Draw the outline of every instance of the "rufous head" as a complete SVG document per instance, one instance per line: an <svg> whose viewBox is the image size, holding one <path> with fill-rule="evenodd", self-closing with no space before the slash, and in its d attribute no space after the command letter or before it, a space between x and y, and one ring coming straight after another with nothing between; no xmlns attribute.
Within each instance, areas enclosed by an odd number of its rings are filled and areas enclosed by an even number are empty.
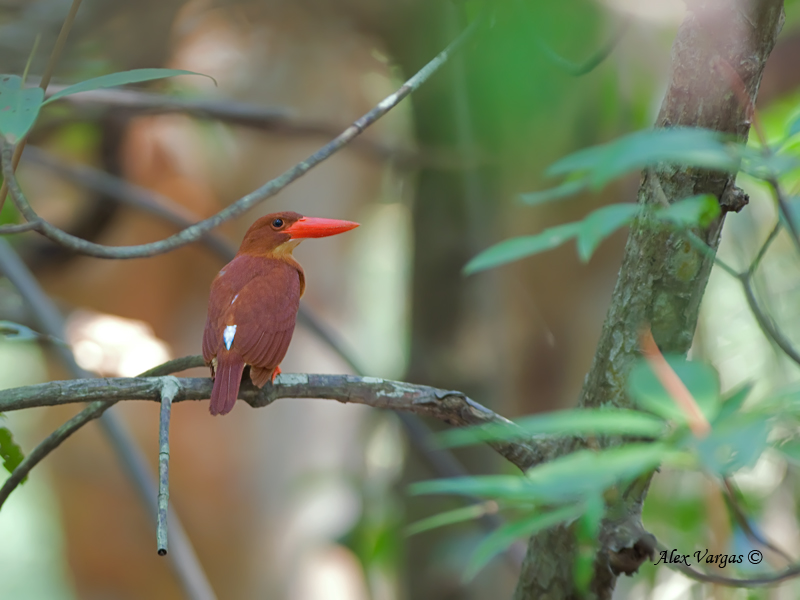
<svg viewBox="0 0 800 600"><path fill-rule="evenodd" d="M306 217L295 212L288 211L269 214L258 219L253 223L246 233L240 248L240 252L258 255L270 255L275 256L289 254L304 239L326 237L339 234L358 227L358 223L348 221L322 218Z"/></svg>

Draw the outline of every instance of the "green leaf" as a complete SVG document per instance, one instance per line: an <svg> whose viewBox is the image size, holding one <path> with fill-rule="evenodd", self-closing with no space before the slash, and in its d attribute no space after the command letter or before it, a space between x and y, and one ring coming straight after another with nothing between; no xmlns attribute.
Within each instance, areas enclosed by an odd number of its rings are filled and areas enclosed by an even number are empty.
<svg viewBox="0 0 800 600"><path fill-rule="evenodd" d="M22 81L20 77L12 75L0 75L0 133L10 144L15 144L27 134L33 126L38 116L44 95L44 91L40 87L28 88L22 88Z"/></svg>
<svg viewBox="0 0 800 600"><path fill-rule="evenodd" d="M466 521L477 519L485 515L489 512L489 504L496 510L496 504L492 503L475 503L467 506L437 514L414 523L406 528L406 534L409 536L433 529Z"/></svg>
<svg viewBox="0 0 800 600"><path fill-rule="evenodd" d="M747 383L742 385L737 389L732 392L723 400L719 412L716 417L715 421L720 422L738 412L754 387L753 383Z"/></svg>
<svg viewBox="0 0 800 600"><path fill-rule="evenodd" d="M9 473L13 473L14 469L23 461L24 455L19 447L15 442L9 429L0 426L0 456L3 460L3 464L5 468ZM26 481L28 477L22 478L22 484Z"/></svg>
<svg viewBox="0 0 800 600"><path fill-rule="evenodd" d="M182 75L197 75L207 77L216 83L212 77L197 72L175 69L147 68L145 69L137 69L110 74L90 79L67 87L49 97L43 104L47 104L64 97L72 94L128 84L150 81Z"/></svg>
<svg viewBox="0 0 800 600"><path fill-rule="evenodd" d="M581 226L577 239L577 248L580 259L584 262L588 262L597 246L606 238L612 234L618 229L630 223L640 211L640 206L636 204L613 204L601 208L591 213L581 222Z"/></svg>
<svg viewBox="0 0 800 600"><path fill-rule="evenodd" d="M532 468L524 475L494 475L465 477L426 481L412 484L411 489L412 494L454 494L506 500L512 502L533 502L545 504L555 504L580 500L593 493L600 494L618 481L631 479L680 454L663 443L633 443L600 451L581 450Z"/></svg>
<svg viewBox="0 0 800 600"><path fill-rule="evenodd" d="M580 515L583 509L582 505L570 505L548 512L542 513L538 512L517 521L508 522L495 530L482 540L476 549L465 571L464 580L469 581L498 554L506 549L517 539L527 538L539 531L545 530L561 523L573 521Z"/></svg>
<svg viewBox="0 0 800 600"><path fill-rule="evenodd" d="M598 543L598 534L602 520L605 514L605 503L602 495L593 495L586 499L583 514L579 517L575 531L578 544L578 551L573 566L573 580L578 590L585 593L588 589L594 573L594 566Z"/></svg>
<svg viewBox="0 0 800 600"><path fill-rule="evenodd" d="M556 187L541 191L521 194L519 199L524 203L533 206L543 204L554 200L558 200L575 194L581 191L587 187L588 183L585 179L575 179L567 181Z"/></svg>
<svg viewBox="0 0 800 600"><path fill-rule="evenodd" d="M676 164L732 172L737 172L739 165L739 157L735 147L725 141L725 136L718 132L704 129L676 127L635 132L606 144L585 149L561 159L549 168L547 173L553 175L579 173L588 175L590 186L598 190L610 181L626 173L661 163Z"/></svg>
<svg viewBox="0 0 800 600"><path fill-rule="evenodd" d="M586 544L591 543L596 540L602 519L605 514L605 502L601 494L596 494L588 497L585 501L585 509L578 521L578 525L576 528L576 537L579 542Z"/></svg>
<svg viewBox="0 0 800 600"><path fill-rule="evenodd" d="M450 494L482 497L492 499L499 499L515 501L526 501L532 499L535 491L527 478L523 475L487 475L485 476L472 476L432 480L413 483L410 487L410 492L415 495Z"/></svg>
<svg viewBox="0 0 800 600"><path fill-rule="evenodd" d="M628 380L628 393L640 407L664 418L679 423L687 423L687 417L683 410L663 387L646 360L642 359L634 365ZM688 361L681 356L666 356L667 361L687 388L708 420L713 421L717 414L721 404L719 382L716 371L711 367L701 363Z"/></svg>
<svg viewBox="0 0 800 600"><path fill-rule="evenodd" d="M517 439L530 436L545 434L588 435L622 435L642 437L657 437L665 433L666 423L658 417L635 410L611 408L579 409L558 411L521 418L511 425L496 423L480 426L460 428L445 431L437 436L443 445L451 447L460 446L489 441Z"/></svg>
<svg viewBox="0 0 800 600"><path fill-rule="evenodd" d="M704 194L687 198L676 202L666 208L656 211L655 215L658 219L668 221L683 227L707 227L721 212L718 200L711 194Z"/></svg>
<svg viewBox="0 0 800 600"><path fill-rule="evenodd" d="M666 444L659 443L633 443L600 451L582 450L537 466L527 472L528 479L536 491L535 498L545 502L561 502L581 499L592 493L600 494L608 488L621 480L628 480L656 467L673 453Z"/></svg>
<svg viewBox="0 0 800 600"><path fill-rule="evenodd" d="M714 425L709 435L701 439L687 437L688 445L696 451L702 463L710 472L725 476L742 468L753 466L767 446L767 439L770 429L768 416L761 414L737 414Z"/></svg>
<svg viewBox="0 0 800 600"><path fill-rule="evenodd" d="M536 235L512 238L499 243L482 252L473 258L463 269L464 274L468 275L505 264L545 251L556 248L577 235L581 227L581 222L564 224L550 228Z"/></svg>

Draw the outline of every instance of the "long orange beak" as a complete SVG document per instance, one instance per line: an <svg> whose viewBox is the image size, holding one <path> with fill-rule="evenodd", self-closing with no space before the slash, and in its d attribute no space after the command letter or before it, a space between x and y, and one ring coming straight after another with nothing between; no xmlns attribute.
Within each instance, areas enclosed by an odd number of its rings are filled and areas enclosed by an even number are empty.
<svg viewBox="0 0 800 600"><path fill-rule="evenodd" d="M342 233L358 227L358 223L342 220L319 218L303 217L286 229L285 232L291 235L292 239L317 238L330 236Z"/></svg>

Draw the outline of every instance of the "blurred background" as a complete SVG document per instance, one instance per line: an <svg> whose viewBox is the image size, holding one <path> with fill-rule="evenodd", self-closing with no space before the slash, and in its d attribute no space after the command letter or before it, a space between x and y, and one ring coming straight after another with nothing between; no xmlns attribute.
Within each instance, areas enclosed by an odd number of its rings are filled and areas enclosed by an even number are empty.
<svg viewBox="0 0 800 600"><path fill-rule="evenodd" d="M282 368L284 372L354 372L459 390L507 417L574 405L594 352L619 266L625 234L614 235L585 266L570 246L466 279L459 271L475 253L502 239L574 220L604 203L635 200L638 178L616 182L600 193L533 208L520 204L518 194L553 185L542 175L549 164L567 153L652 124L667 81L672 38L686 11L680 0L566 0L557 3L507 1L494 20L425 85L353 144L256 209L218 229L235 247L254 218L278 210L359 221L363 226L345 236L305 243L294 253L308 274L304 305L351 357L351 365L301 322ZM142 89L221 107L256 107L261 118L203 119L136 105L134 92L79 96L44 110L19 169L21 184L41 215L76 235L109 245L148 243L172 234L176 226L92 189L76 166L96 168L157 193L158 201L192 220L204 219L308 156L390 93L455 38L467 23L471 3L415 0L143 0L125 3L84 0L53 83L60 86L114 71L147 67L189 68L217 79L183 77ZM478 521L407 537L403 529L414 521L457 506L464 500L408 497L407 483L440 476L396 415L323 401L285 400L257 412L242 403L225 419L211 419L205 403L176 404L171 426L171 497L218 598L309 600L477 599L510 597L519 572L513 555L500 557L469 583L462 580L464 564L487 528ZM11 497L0 513L0 597L17 600L180 599L182 592L169 564L155 553L155 528L104 437L94 423L66 442ZM170 358L199 353L210 282L225 261L199 243L150 260L108 261L73 255L32 233L9 239L67 318L67 340L82 367L107 376L131 376ZM752 379L761 395L798 381L797 367L780 358L755 326L736 282L714 273L692 353L719 368L725 390ZM734 548L747 542L720 514L719 493L701 477L664 473L657 477L645 511L645 525L670 546ZM21 74L37 36L42 37L29 73L40 76L71 0L0 0L0 73ZM740 482L755 520L791 553L799 554L795 476L768 453ZM787 1L787 21L763 79L758 103L767 127L776 132L800 100L800 4ZM761 301L799 344L800 271L789 240L778 239L759 278ZM754 597L702 587L667 569L646 565L638 576L620 582L615 598L796 598L796 583ZM752 204L727 220L721 253L733 264L746 265L777 218L767 194L755 182L743 181ZM12 387L69 376L55 357L38 344L0 342L0 387ZM62 407L7 415L9 425L26 452L80 408ZM158 405L132 402L115 407L156 469ZM456 454L472 473L513 472L513 467L483 447ZM1 279L0 318L33 325L33 318L13 286ZM596 68L576 75L605 48L613 51ZM6 202L0 221L18 221L12 202Z"/></svg>

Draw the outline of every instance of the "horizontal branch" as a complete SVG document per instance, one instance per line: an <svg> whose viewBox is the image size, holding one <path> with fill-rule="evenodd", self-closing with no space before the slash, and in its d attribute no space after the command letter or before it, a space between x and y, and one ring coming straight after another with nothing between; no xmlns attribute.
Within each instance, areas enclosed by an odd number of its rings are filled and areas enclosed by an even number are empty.
<svg viewBox="0 0 800 600"><path fill-rule="evenodd" d="M242 385L239 397L254 408L265 407L281 398L316 398L409 412L434 418L455 426L479 425L489 423L512 424L509 420L486 408L459 392L375 378L348 375L284 374L277 376L274 384L260 390L248 382ZM163 382L160 377L139 377L135 378L106 378L57 381L0 391L0 412L81 402L136 400L160 401ZM540 443L514 442L491 442L493 449L519 468L525 470L545 459L548 454L546 438ZM212 380L208 378L177 378L179 388L172 402L209 399L212 388ZM526 434L520 430L520 438L527 438Z"/></svg>

